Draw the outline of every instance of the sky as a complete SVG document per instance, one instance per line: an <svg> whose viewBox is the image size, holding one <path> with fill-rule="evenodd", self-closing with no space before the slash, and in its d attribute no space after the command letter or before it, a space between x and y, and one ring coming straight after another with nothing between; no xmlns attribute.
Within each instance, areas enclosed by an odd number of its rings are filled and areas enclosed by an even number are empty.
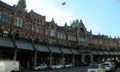
<svg viewBox="0 0 120 72"><path fill-rule="evenodd" d="M65 22L70 26L72 21L77 19L79 20L83 19L82 20L87 30L88 31L92 30L92 33L96 35L98 35L100 33L102 35L107 35L113 37L120 37L120 4L119 0L26 0L27 8L28 12L32 10L37 13L41 15L46 16L46 21L51 21L53 17L56 24L60 26L64 26ZM17 4L18 0L0 0L2 1L12 6L12 5ZM63 2L67 3L64 5L62 5Z"/></svg>

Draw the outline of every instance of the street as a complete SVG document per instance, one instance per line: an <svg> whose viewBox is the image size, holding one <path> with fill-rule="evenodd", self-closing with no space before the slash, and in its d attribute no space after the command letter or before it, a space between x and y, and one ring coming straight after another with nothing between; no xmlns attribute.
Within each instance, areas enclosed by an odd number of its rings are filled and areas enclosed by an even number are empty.
<svg viewBox="0 0 120 72"><path fill-rule="evenodd" d="M23 70L20 72L86 72L87 70L87 66L83 67L76 67L64 69L51 70L47 70L37 71L27 70Z"/></svg>
<svg viewBox="0 0 120 72"><path fill-rule="evenodd" d="M20 71L23 72L87 72L87 66L83 66L85 67L76 67L64 69L51 70L45 70L39 71L27 70L28 69ZM119 68L114 72L120 72L120 68Z"/></svg>

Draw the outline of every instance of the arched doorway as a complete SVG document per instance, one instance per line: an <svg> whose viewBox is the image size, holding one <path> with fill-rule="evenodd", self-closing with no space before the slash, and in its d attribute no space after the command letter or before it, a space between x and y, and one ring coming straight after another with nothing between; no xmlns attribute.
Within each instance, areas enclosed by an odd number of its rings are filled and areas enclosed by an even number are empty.
<svg viewBox="0 0 120 72"><path fill-rule="evenodd" d="M85 55L84 59L85 57L85 61L88 65L89 64L91 59L90 56L91 55Z"/></svg>

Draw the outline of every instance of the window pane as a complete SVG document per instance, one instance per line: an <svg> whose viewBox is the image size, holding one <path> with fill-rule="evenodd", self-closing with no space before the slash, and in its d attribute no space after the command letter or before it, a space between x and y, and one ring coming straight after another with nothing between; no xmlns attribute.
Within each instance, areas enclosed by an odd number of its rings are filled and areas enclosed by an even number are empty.
<svg viewBox="0 0 120 72"><path fill-rule="evenodd" d="M30 24L26 23L24 28L28 30L29 29L29 25Z"/></svg>
<svg viewBox="0 0 120 72"><path fill-rule="evenodd" d="M10 22L10 16L6 16L6 23L9 24Z"/></svg>
<svg viewBox="0 0 120 72"><path fill-rule="evenodd" d="M22 27L22 19L18 17L16 17L15 24L15 26L20 27Z"/></svg>
<svg viewBox="0 0 120 72"><path fill-rule="evenodd" d="M36 26L32 26L32 33L34 31L35 27Z"/></svg>
<svg viewBox="0 0 120 72"><path fill-rule="evenodd" d="M3 14L1 13L0 13L0 20L1 22L3 18Z"/></svg>

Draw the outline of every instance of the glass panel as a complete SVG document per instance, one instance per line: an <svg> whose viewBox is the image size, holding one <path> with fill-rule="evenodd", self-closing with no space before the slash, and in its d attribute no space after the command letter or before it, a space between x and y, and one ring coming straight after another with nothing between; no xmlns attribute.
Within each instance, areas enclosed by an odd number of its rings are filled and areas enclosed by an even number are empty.
<svg viewBox="0 0 120 72"><path fill-rule="evenodd" d="M29 29L29 24L27 22L25 25L25 29L29 30L27 29Z"/></svg>
<svg viewBox="0 0 120 72"><path fill-rule="evenodd" d="M10 16L6 16L6 23L9 24L10 24Z"/></svg>
<svg viewBox="0 0 120 72"><path fill-rule="evenodd" d="M3 14L1 13L0 13L0 20L1 22L3 18Z"/></svg>

